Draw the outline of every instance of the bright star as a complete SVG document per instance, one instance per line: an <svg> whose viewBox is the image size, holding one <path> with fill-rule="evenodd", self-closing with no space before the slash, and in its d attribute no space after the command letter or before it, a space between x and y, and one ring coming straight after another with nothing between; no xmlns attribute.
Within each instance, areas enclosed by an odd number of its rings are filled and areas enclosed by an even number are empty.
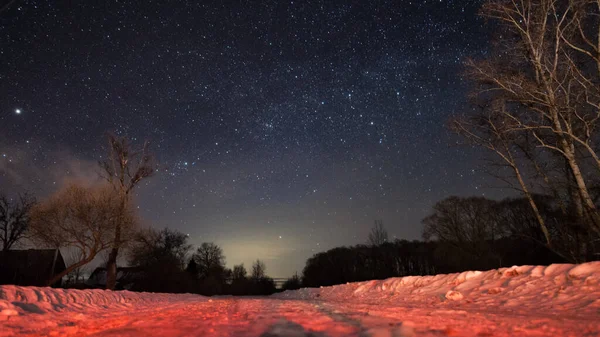
<svg viewBox="0 0 600 337"><path fill-rule="evenodd" d="M21 109L17 109L19 108L15 109L15 113L17 114L21 114L22 110L21 112Z"/></svg>

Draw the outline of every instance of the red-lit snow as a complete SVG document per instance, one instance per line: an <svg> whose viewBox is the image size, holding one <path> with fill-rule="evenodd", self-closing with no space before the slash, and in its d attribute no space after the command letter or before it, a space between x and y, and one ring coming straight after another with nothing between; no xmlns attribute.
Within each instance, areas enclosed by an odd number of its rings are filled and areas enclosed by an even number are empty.
<svg viewBox="0 0 600 337"><path fill-rule="evenodd" d="M209 298L190 294L179 295L105 291L101 290L72 290L11 286L0 286L0 336L233 336L522 336L600 336L600 262L577 265L525 266L481 272L468 272L446 275L394 278L388 280L363 282L315 289L303 289L260 298L228 297Z"/></svg>

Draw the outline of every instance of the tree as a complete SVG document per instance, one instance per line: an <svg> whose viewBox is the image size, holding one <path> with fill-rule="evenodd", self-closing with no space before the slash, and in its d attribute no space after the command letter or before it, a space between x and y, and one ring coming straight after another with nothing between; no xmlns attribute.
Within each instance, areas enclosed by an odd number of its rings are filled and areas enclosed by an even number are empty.
<svg viewBox="0 0 600 337"><path fill-rule="evenodd" d="M137 232L133 246L130 250L130 264L137 266L148 266L167 261L179 269L184 270L186 257L192 247L187 242L189 236L176 230L165 228L159 231L150 228Z"/></svg>
<svg viewBox="0 0 600 337"><path fill-rule="evenodd" d="M231 284L230 288L231 294L236 295L246 295L249 293L250 283L247 277L247 271L243 264L239 264L234 266L232 271Z"/></svg>
<svg viewBox="0 0 600 337"><path fill-rule="evenodd" d="M185 263L187 255L191 249L191 245L187 243L188 237L187 235L176 230L165 228L159 231L151 228L139 231L134 240L130 249L130 264L141 269L142 275L135 281L134 290L169 292L183 292L191 289L191 282L190 274L185 271Z"/></svg>
<svg viewBox="0 0 600 337"><path fill-rule="evenodd" d="M428 240L434 237L440 240L462 244L468 242L477 242L495 238L501 235L500 231L494 217L494 213L493 208L497 202L481 197L473 197L463 198L452 196L436 203L433 207L433 213L425 218L422 222L424 224L423 237Z"/></svg>
<svg viewBox="0 0 600 337"><path fill-rule="evenodd" d="M247 272L243 264L239 264L241 265L236 265L233 267L232 276L232 280L234 281L239 280L246 279L247 275Z"/></svg>
<svg viewBox="0 0 600 337"><path fill-rule="evenodd" d="M526 176L523 168L518 164L526 158L534 165L538 173L548 179L537 160L534 153L528 148L530 144L525 136L517 134L511 131L513 127L513 120L507 118L493 109L484 109L478 114L465 118L451 120L451 129L468 140L470 144L480 146L492 152L497 156L497 160L489 165L498 169L497 173L492 173L493 176L506 182L524 195L527 199L531 208L535 215L540 228L544 235L546 245L551 246L552 242L547 226L534 199L531 184L526 183ZM503 169L507 169L512 179L507 179L500 173ZM513 179L518 184L513 184Z"/></svg>
<svg viewBox="0 0 600 337"><path fill-rule="evenodd" d="M433 213L422 220L424 226L423 235L424 240L437 239L442 245L441 250L444 254L453 255L454 265L463 268L482 268L492 265L496 267L500 264L500 258L494 251L494 241L506 235L500 227L496 214L497 202L481 197L472 197L466 198L450 197L436 203L433 208Z"/></svg>
<svg viewBox="0 0 600 337"><path fill-rule="evenodd" d="M77 185L71 185L60 190L31 209L30 227L33 240L41 244L56 249L63 248L71 248L79 252L78 261L74 261L62 272L49 279L48 284L53 284L63 277L93 260L97 254L112 246L114 229L118 223L130 225L136 221L133 212L127 204L124 210L119 196L110 186L90 187L84 187Z"/></svg>
<svg viewBox="0 0 600 337"><path fill-rule="evenodd" d="M478 105L484 108L486 116L473 123L458 119L452 124L472 141L493 151L512 169L522 192L535 212L538 207L532 196L540 186L550 190L553 197L565 199L563 210L574 215L577 224L596 237L600 236L600 214L594 201L593 188L598 182L600 167L598 124L600 120L600 41L599 37L600 17L600 3L595 0L490 0L483 6L482 15L494 22L499 36L493 49L483 60L468 60L469 76L477 86L473 93ZM552 247L551 234L538 213L538 222L544 234L547 246ZM529 172L534 174L528 179L525 175ZM561 240L571 239L564 236Z"/></svg>
<svg viewBox="0 0 600 337"><path fill-rule="evenodd" d="M27 232L29 221L29 212L36 202L34 198L26 194L19 196L17 200L10 199L4 195L0 195L0 241L2 244L2 250L7 251L24 238Z"/></svg>
<svg viewBox="0 0 600 337"><path fill-rule="evenodd" d="M193 260L195 259L190 259L186 268L186 271L195 281L198 277L198 268L196 262Z"/></svg>
<svg viewBox="0 0 600 337"><path fill-rule="evenodd" d="M300 278L297 273L285 281L282 287L282 289L287 290L293 290L300 289L302 285L301 282Z"/></svg>
<svg viewBox="0 0 600 337"><path fill-rule="evenodd" d="M217 245L211 242L204 242L197 249L192 258L196 263L198 271L198 277L200 281L200 293L204 295L214 295L221 294L231 271L225 267L225 257L221 248Z"/></svg>
<svg viewBox="0 0 600 337"><path fill-rule="evenodd" d="M136 186L144 179L153 175L155 171L153 161L153 157L149 151L149 143L145 142L141 147L135 149L125 138L108 135L108 157L99 163L102 168L106 179L118 193L121 201L122 209L125 209L127 204L131 203L131 193ZM120 248L126 243L133 233L132 229L126 226L127 222L118 222L114 229L114 238L107 263L107 289L114 289L116 282L116 264Z"/></svg>
<svg viewBox="0 0 600 337"><path fill-rule="evenodd" d="M258 259L253 263L252 269L252 273L251 278L254 280L258 280L266 277L266 266L264 262Z"/></svg>
<svg viewBox="0 0 600 337"><path fill-rule="evenodd" d="M258 259L253 263L252 272L250 280L250 284L249 293L253 295L268 295L273 293L277 290L273 279L266 275L266 266L264 262Z"/></svg>
<svg viewBox="0 0 600 337"><path fill-rule="evenodd" d="M368 238L369 244L373 246L377 246L382 244L388 241L388 234L383 225L383 221L381 220L375 220L374 225L369 234Z"/></svg>
<svg viewBox="0 0 600 337"><path fill-rule="evenodd" d="M222 274L225 269L225 257L221 248L217 245L211 242L204 242L197 249L192 258L193 258L197 266L198 270L199 277L203 279L216 274Z"/></svg>
<svg viewBox="0 0 600 337"><path fill-rule="evenodd" d="M444 264L458 270L488 268L495 268L512 261L520 264L563 262L574 245L570 242L556 239L564 235L566 219L562 217L551 197L534 195L533 198L538 207L539 214L545 222L552 241L557 243L551 252L545 242L545 235L538 226L537 216L531 208L527 198L509 198L499 201L478 197L450 197L436 203L433 208L433 212L422 221L424 225L423 236L425 240L437 240L436 252L438 260L445 260ZM519 256L515 252L520 252L527 256Z"/></svg>

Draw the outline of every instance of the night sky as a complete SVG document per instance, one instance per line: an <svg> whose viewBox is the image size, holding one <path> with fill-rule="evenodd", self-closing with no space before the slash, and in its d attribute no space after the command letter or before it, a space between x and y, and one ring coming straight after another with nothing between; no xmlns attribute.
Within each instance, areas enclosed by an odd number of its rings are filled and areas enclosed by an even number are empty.
<svg viewBox="0 0 600 337"><path fill-rule="evenodd" d="M392 238L420 239L423 219L436 201L451 195L502 195L480 170L479 154L472 149L455 145L457 139L444 128L448 117L468 109L466 94L469 84L461 79L465 57L485 54L489 36L476 14L482 1L147 1L15 1L0 13L0 192L11 195L27 190L42 199L70 179L96 181L107 131L138 141L149 140L159 163L159 172L137 189L137 199L144 224L158 228L169 227L189 234L193 245L212 240L223 247L229 266L243 262L248 268L257 257L265 261L268 275L283 278L302 271L305 260L313 254L337 246L365 243L374 219L382 219Z"/></svg>

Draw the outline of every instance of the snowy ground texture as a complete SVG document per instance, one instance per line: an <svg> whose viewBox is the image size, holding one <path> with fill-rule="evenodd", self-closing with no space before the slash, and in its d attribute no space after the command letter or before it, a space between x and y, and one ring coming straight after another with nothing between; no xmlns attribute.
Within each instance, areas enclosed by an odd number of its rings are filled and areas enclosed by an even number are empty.
<svg viewBox="0 0 600 337"><path fill-rule="evenodd" d="M487 271L420 277L408 277L286 292L265 298L222 297L210 298L187 294L182 295L103 291L99 290L71 290L10 286L0 286L0 336L271 336L399 336L600 336L600 262L577 265L526 266Z"/></svg>

